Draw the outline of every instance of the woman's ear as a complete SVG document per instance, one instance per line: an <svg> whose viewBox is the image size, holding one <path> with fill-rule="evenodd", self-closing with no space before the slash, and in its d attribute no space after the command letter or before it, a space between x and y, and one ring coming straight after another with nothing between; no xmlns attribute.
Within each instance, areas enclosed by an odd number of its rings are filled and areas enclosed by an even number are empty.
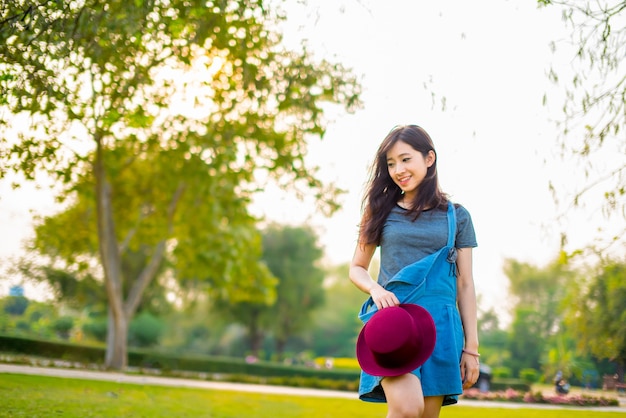
<svg viewBox="0 0 626 418"><path fill-rule="evenodd" d="M434 151L432 150L430 150L427 155L425 159L426 161L427 167L429 167L429 168L435 163L436 159L436 155Z"/></svg>

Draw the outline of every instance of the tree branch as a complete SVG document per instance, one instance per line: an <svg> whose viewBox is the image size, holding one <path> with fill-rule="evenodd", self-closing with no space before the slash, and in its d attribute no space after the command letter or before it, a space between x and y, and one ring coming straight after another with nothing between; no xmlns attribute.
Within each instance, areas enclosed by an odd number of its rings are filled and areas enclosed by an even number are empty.
<svg viewBox="0 0 626 418"><path fill-rule="evenodd" d="M129 319L136 310L145 289L154 278L163 259L165 253L167 237L158 242L148 263L144 268L137 279L134 283L130 291L124 307L125 314ZM185 189L184 183L180 183L171 200L168 210L168 230L166 236L171 233L173 226L173 220L176 209Z"/></svg>

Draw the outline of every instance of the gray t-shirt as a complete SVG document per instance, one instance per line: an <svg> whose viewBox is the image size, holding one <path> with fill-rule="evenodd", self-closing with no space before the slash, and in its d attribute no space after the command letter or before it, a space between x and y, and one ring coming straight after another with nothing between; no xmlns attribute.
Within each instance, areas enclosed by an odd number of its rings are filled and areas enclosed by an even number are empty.
<svg viewBox="0 0 626 418"><path fill-rule="evenodd" d="M436 252L447 244L448 227L446 210L438 209L428 210L421 213L417 220L413 221L412 215L406 216L407 211L399 206L395 206L389 215L383 228L380 247L381 263L378 282L383 286L399 271L406 266ZM455 248L472 248L477 246L476 236L470 214L462 205L455 205L457 224L455 243Z"/></svg>

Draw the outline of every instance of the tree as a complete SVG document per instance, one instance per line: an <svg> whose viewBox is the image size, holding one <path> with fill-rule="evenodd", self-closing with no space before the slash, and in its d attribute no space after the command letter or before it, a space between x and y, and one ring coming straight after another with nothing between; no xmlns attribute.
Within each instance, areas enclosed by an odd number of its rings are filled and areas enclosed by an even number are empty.
<svg viewBox="0 0 626 418"><path fill-rule="evenodd" d="M262 259L273 276L277 278L276 295L274 303L263 303L255 301L244 301L234 304L218 300L215 307L246 327L252 355L258 356L264 338L269 334L273 335L277 356L282 358L288 339L300 333L313 323L311 316L314 310L324 302L323 284L325 273L317 264L322 256L322 250L318 247L316 234L309 227L295 227L272 224L263 231Z"/></svg>
<svg viewBox="0 0 626 418"><path fill-rule="evenodd" d="M607 359L617 364L619 377L623 381L626 362L626 312L626 264L621 261L609 260L600 265L596 274L591 275L590 279L586 281L581 279L579 283L572 285L568 301L567 322L572 328L572 332L576 335L579 349L600 359Z"/></svg>
<svg viewBox="0 0 626 418"><path fill-rule="evenodd" d="M606 215L626 213L626 161L622 158L606 158L606 156L624 155L626 148L626 137L623 132L626 121L626 79L624 68L626 25L626 2L622 0L612 0L600 2L569 0L538 0L539 5L562 8L563 19L571 29L571 41L575 54L569 62L571 67L551 67L549 74L550 80L564 89L563 117L556 121L562 133L558 140L565 157L579 157L587 183L575 192L571 204L578 206L593 188L606 200L603 208ZM612 235L611 242L624 236L624 232ZM556 53L563 45L553 41L553 49ZM544 103L549 103L548 97L544 97Z"/></svg>
<svg viewBox="0 0 626 418"><path fill-rule="evenodd" d="M221 299L217 299L213 305L214 311L222 312L224 317L231 319L245 328L246 332L249 351L250 355L258 358L265 338L268 333L270 319L269 312L270 303L258 301L241 301L234 303Z"/></svg>
<svg viewBox="0 0 626 418"><path fill-rule="evenodd" d="M503 269L509 281L509 291L512 297L516 299L516 307L526 308L537 313L537 317L541 322L537 330L541 334L537 336L546 338L558 331L561 324L561 305L568 285L574 276L564 258L558 257L545 266L540 267L510 259L505 260Z"/></svg>
<svg viewBox="0 0 626 418"><path fill-rule="evenodd" d="M325 276L324 272L318 264L323 253L322 249L317 245L317 237L313 231L306 227L295 227L272 225L263 232L263 254L262 258L272 273L278 280L276 295L276 301L270 308L270 315L272 319L270 325L274 337L278 358L282 357L289 338L303 331L312 324L312 312L324 302L324 296L323 283Z"/></svg>
<svg viewBox="0 0 626 418"><path fill-rule="evenodd" d="M70 333L74 326L74 318L68 315L60 317L53 322L52 327L58 336L60 338L65 340L69 339Z"/></svg>
<svg viewBox="0 0 626 418"><path fill-rule="evenodd" d="M547 345L545 339L543 339L542 327L540 314L533 309L521 307L517 307L514 312L514 316L512 325L510 338L508 346L510 354L509 364L515 377L523 368L530 368L539 369L541 356Z"/></svg>
<svg viewBox="0 0 626 418"><path fill-rule="evenodd" d="M59 212L39 219L34 228L34 237L29 243L27 255L22 257L17 265L16 273L33 281L47 284L55 300L62 301L63 305L78 309L88 309L90 313L106 312L107 296L101 280L94 268L97 261L97 233L94 203L90 195L86 196L76 192L74 204ZM139 277L151 254L151 248L145 245L140 245L136 248L130 246L120 253L120 267L123 277ZM151 280L143 291L143 298L136 311L148 309L153 313L163 314L171 311L171 304L166 298L166 286L157 280ZM154 278L162 277L166 269L167 260L163 259L157 270ZM116 218L120 219L125 215L121 211ZM133 283L124 282L124 287ZM130 290L125 287L124 294Z"/></svg>
<svg viewBox="0 0 626 418"><path fill-rule="evenodd" d="M4 308L4 312L11 315L18 316L23 315L27 308L29 304L29 300L24 296L9 296L5 301Z"/></svg>
<svg viewBox="0 0 626 418"><path fill-rule="evenodd" d="M363 325L358 316L359 310L367 298L366 294L357 289L348 278L349 264L344 264L327 269L324 285L324 303L315 310L314 317L309 333L312 347L317 356L336 357L354 357L357 337Z"/></svg>
<svg viewBox="0 0 626 418"><path fill-rule="evenodd" d="M550 346L551 338L563 331L562 322L562 304L568 284L572 281L573 275L563 257L554 260L545 267L538 267L511 259L505 260L504 271L510 283L509 292L516 300L513 310L513 321L509 345L511 357L511 367L514 372L530 367L539 369L542 355Z"/></svg>
<svg viewBox="0 0 626 418"><path fill-rule="evenodd" d="M171 258L175 277L207 281L222 297L264 298L273 278L259 265L260 245L255 219L246 212L250 196L256 190L256 176L272 176L281 184L302 193L312 190L326 214L336 209L337 190L316 178L316 168L305 165L306 139L325 134L324 104L337 104L353 111L359 104L359 84L342 65L312 59L305 46L299 53L280 49L281 36L273 29L280 15L269 10L262 0L201 1L191 0L153 1L47 1L36 4L20 0L7 3L0 12L0 133L0 177L12 169L32 181L40 172L50 177L61 190L58 197L71 203L77 193L90 193L94 203L99 275L106 290L110 322L105 365L118 370L126 366L127 329L145 291L166 256ZM137 277L123 277L120 263L124 250L148 245L150 257ZM86 191L73 188L79 184L91 185Z"/></svg>
<svg viewBox="0 0 626 418"><path fill-rule="evenodd" d="M509 350L509 335L507 331L500 328L499 314L492 308L487 311L480 313L478 319L480 348L482 356L481 360L491 367L502 366L506 361L510 360Z"/></svg>

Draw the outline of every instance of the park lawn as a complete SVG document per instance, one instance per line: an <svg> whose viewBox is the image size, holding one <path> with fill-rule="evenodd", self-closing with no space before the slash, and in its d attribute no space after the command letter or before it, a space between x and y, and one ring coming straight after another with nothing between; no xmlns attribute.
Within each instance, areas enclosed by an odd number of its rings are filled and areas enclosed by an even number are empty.
<svg viewBox="0 0 626 418"><path fill-rule="evenodd" d="M46 417L149 417L196 417L229 418L254 417L262 418L301 417L340 417L385 417L386 408L384 404L373 404L351 399L325 398L249 393L228 391L170 387L109 382L3 373L0 377L0 417ZM622 412L605 412L563 410L484 408L465 406L450 406L443 409L441 418L498 418L504 416L508 418L543 418L624 417Z"/></svg>

